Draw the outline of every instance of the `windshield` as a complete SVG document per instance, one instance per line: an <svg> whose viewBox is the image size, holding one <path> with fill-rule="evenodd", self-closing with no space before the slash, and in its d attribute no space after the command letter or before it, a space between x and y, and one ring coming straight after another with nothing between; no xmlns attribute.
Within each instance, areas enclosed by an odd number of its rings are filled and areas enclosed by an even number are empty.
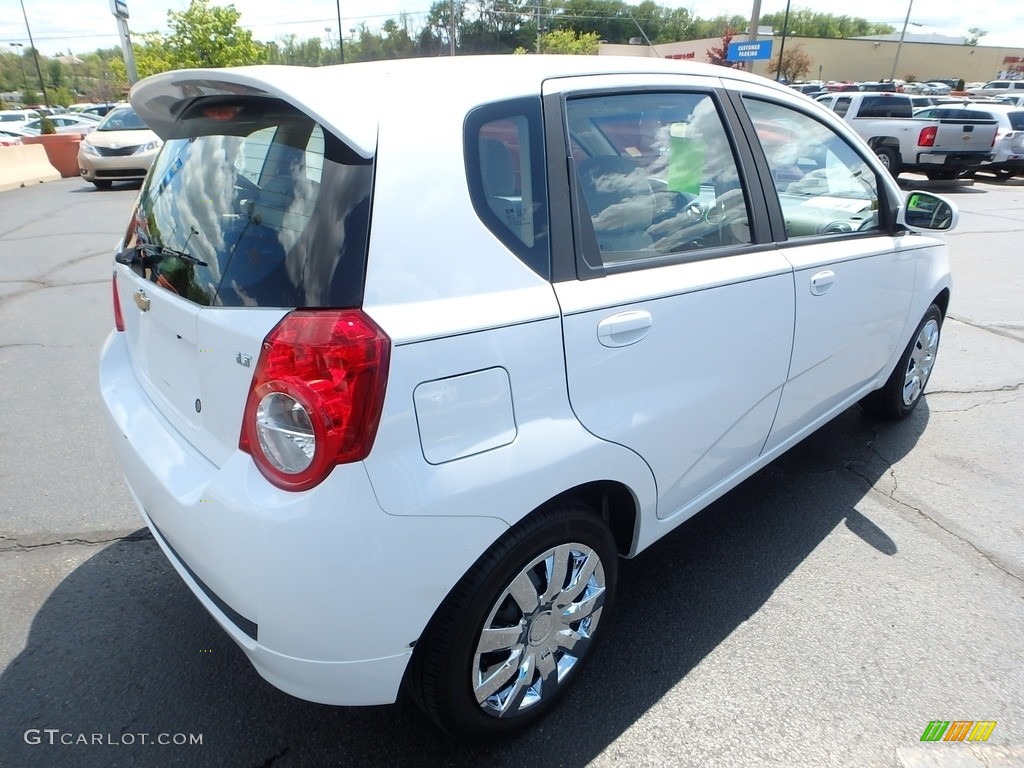
<svg viewBox="0 0 1024 768"><path fill-rule="evenodd" d="M144 130L148 128L143 121L137 115L133 109L129 108L122 108L111 111L107 114L97 127L98 131Z"/></svg>
<svg viewBox="0 0 1024 768"><path fill-rule="evenodd" d="M127 249L119 259L131 263L135 272L197 304L236 307L346 307L360 304L368 234L372 166L307 116L278 102L249 100L243 107L219 106L193 110L199 116L179 120L175 132L187 136L166 141L145 182Z"/></svg>

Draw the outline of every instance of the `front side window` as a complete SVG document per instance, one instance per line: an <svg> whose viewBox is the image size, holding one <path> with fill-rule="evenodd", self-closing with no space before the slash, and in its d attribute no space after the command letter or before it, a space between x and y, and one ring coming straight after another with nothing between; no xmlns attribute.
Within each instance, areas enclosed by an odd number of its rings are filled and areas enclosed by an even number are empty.
<svg viewBox="0 0 1024 768"><path fill-rule="evenodd" d="M580 235L583 259L591 267L636 263L643 264L687 256L711 248L751 243L750 218L747 197L741 184L737 160L714 99L706 93L643 93L575 98L566 102L568 135L575 167L577 220L584 231Z"/></svg>
<svg viewBox="0 0 1024 768"><path fill-rule="evenodd" d="M372 167L307 116L282 103L253 101L197 107L176 126L182 136L169 138L150 171L140 196L135 226L126 246L133 268L148 279L202 306L304 307L357 306L360 300L368 234Z"/></svg>
<svg viewBox="0 0 1024 768"><path fill-rule="evenodd" d="M769 165L784 217L787 236L793 238L878 230L881 226L879 217L880 199L878 179L863 158L832 128L801 112L778 104L747 98L744 102L755 127L756 134Z"/></svg>

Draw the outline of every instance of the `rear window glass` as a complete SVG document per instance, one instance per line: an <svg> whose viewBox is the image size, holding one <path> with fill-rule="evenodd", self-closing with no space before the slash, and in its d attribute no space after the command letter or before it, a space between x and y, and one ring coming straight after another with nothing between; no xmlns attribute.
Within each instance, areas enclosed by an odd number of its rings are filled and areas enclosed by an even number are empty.
<svg viewBox="0 0 1024 768"><path fill-rule="evenodd" d="M368 233L372 164L350 151L344 144L305 115L277 101L249 100L243 102L191 107L175 127L179 137L166 141L148 176L140 196L137 220L125 248L133 253L132 267L145 277L195 303L206 306L250 307L290 307L359 306L361 299Z"/></svg>
<svg viewBox="0 0 1024 768"><path fill-rule="evenodd" d="M1009 112L1007 116L1009 120L1011 128L1016 131L1024 130L1024 111L1018 111L1014 112Z"/></svg>
<svg viewBox="0 0 1024 768"><path fill-rule="evenodd" d="M856 117L889 118L887 117L912 117L912 109L909 100L882 96L865 96L862 101Z"/></svg>

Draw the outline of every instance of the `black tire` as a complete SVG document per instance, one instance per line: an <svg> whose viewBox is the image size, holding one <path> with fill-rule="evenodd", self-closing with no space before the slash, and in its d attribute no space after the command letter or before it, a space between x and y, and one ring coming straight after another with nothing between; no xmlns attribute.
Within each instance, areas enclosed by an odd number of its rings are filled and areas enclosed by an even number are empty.
<svg viewBox="0 0 1024 768"><path fill-rule="evenodd" d="M932 304L917 327L908 345L891 375L882 388L871 393L860 402L862 407L869 415L888 420L899 420L907 417L919 403L933 369L941 335L942 313L937 305Z"/></svg>
<svg viewBox="0 0 1024 768"><path fill-rule="evenodd" d="M883 165L893 178L897 178L901 172L900 159L897 153L893 148L886 146L880 146L873 149L876 155Z"/></svg>
<svg viewBox="0 0 1024 768"><path fill-rule="evenodd" d="M112 184L112 180L93 180L91 183L99 190L106 190L111 188Z"/></svg>
<svg viewBox="0 0 1024 768"><path fill-rule="evenodd" d="M576 677L583 663L590 656L614 598L618 558L613 536L603 519L587 506L571 501L546 504L515 526L484 553L445 599L416 645L405 682L410 696L436 724L452 735L474 739L506 735L529 725L547 712ZM527 587L521 593L538 599L533 611L525 609L509 593L515 583ZM499 650L477 653L486 628L493 637L504 629ZM556 548L567 546L561 551L566 569L562 580L547 579L547 566L558 573ZM558 609L570 606L583 615L572 621ZM513 673L529 662L529 679ZM498 683L486 685L487 671ZM553 671L553 677L542 679L543 670ZM480 685L482 701L478 700L476 685ZM565 647L571 636L573 648Z"/></svg>

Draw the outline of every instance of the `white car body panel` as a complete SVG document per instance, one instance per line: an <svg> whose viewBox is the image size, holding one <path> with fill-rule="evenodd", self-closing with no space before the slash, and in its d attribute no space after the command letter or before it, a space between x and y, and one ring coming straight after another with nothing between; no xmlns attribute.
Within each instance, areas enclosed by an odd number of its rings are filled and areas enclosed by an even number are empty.
<svg viewBox="0 0 1024 768"><path fill-rule="evenodd" d="M566 366L573 410L584 425L597 436L633 449L651 465L659 487L658 517L668 517L681 508L703 487L711 486L757 458L771 427L788 367L793 327L793 282L788 266L779 254L767 252L636 271L596 280L555 284L564 312ZM639 310L649 313L649 334L626 346L609 348L599 338L599 324L620 314Z"/></svg>

